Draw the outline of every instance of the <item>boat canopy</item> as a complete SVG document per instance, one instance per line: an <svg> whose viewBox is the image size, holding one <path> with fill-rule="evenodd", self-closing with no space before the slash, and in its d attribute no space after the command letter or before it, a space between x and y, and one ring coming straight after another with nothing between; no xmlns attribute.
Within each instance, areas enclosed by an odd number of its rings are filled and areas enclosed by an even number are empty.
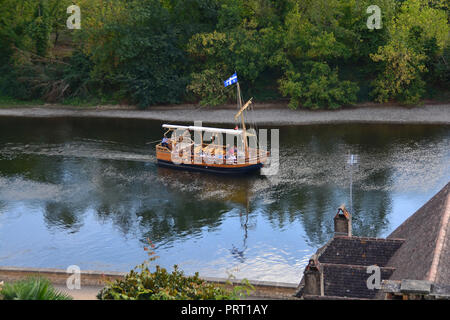
<svg viewBox="0 0 450 320"><path fill-rule="evenodd" d="M190 128L187 126L171 125L167 124L163 124L162 128L163 126L163 128L172 129L186 129L186 130Z"/></svg>
<svg viewBox="0 0 450 320"><path fill-rule="evenodd" d="M233 135L242 135L243 131L241 130L228 129L216 128L209 127L191 126L185 126L173 125L163 124L162 128L173 129L178 129L194 131L201 131L213 133L223 133Z"/></svg>

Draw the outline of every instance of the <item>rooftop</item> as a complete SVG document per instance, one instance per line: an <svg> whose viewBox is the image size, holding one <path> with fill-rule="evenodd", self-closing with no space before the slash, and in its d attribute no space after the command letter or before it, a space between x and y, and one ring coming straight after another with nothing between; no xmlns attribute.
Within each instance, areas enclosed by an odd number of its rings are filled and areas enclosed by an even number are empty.
<svg viewBox="0 0 450 320"><path fill-rule="evenodd" d="M358 237L335 236L324 246L318 250L315 257L317 265L322 275L323 282L322 295L328 297L335 299L339 298L364 299L374 299L379 290L375 289L369 289L367 285L367 280L370 275L367 271L369 266L376 265L380 267L381 280L388 280L396 269L386 266L391 257L404 242L400 239L385 239ZM314 295L304 296L305 279L303 278L299 286L297 297L303 297L306 299L315 299Z"/></svg>
<svg viewBox="0 0 450 320"><path fill-rule="evenodd" d="M378 291L377 289L370 290L367 286L367 279L371 275L367 273L367 266L358 266L335 264L322 264L324 284L324 296L335 296L351 298L367 299L371 299L375 298ZM394 268L380 268L381 279L388 279L394 271Z"/></svg>
<svg viewBox="0 0 450 320"><path fill-rule="evenodd" d="M405 239L405 243L401 246L387 265L396 268L396 269L390 280L400 280L404 279L425 280L440 284L450 284L450 197L449 193L450 187L450 182L445 187L393 232L388 238L401 238Z"/></svg>
<svg viewBox="0 0 450 320"><path fill-rule="evenodd" d="M372 273L367 270L369 266L380 266L381 281L402 281L419 280L432 284L432 288L436 288L442 291L442 288L450 288L450 210L449 183L437 194L393 232L387 239L358 237L352 236L351 225L351 214L343 207L339 208L338 213L335 217L335 236L312 257L299 284L297 296L307 299L369 299L380 298L380 290L368 288L367 281Z"/></svg>
<svg viewBox="0 0 450 320"><path fill-rule="evenodd" d="M383 239L375 238L353 237L349 237L335 236L325 247L319 258L319 262L323 264L332 264L349 265L364 266L377 265L381 267L386 266L389 260L400 247L403 244L404 240L400 239Z"/></svg>

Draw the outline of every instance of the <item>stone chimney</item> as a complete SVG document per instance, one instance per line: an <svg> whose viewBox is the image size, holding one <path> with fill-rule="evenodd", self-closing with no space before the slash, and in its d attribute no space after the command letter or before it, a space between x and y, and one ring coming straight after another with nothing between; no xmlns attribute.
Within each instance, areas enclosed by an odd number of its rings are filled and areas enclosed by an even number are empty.
<svg viewBox="0 0 450 320"><path fill-rule="evenodd" d="M352 235L352 215L346 210L345 205L342 205L338 210L337 214L334 218L334 222L335 236L342 236L351 237Z"/></svg>
<svg viewBox="0 0 450 320"><path fill-rule="evenodd" d="M319 267L319 264L316 255L313 255L304 271L304 282L303 295L310 295L323 296L324 294L323 279L323 275Z"/></svg>

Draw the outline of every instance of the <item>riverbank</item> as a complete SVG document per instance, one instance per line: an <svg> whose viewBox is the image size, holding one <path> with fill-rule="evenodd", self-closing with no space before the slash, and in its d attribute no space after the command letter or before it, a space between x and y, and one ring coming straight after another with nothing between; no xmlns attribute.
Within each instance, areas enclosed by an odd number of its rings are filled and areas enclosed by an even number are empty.
<svg viewBox="0 0 450 320"><path fill-rule="evenodd" d="M80 271L80 289L75 289L71 290L67 288L67 281L69 277L74 275L62 269L38 268L12 267L4 267L0 266L0 281L11 282L26 279L30 277L44 277L50 281L57 289L71 296L76 300L96 300L96 295L108 282L125 278L126 272L84 271ZM249 280L248 282L255 288L247 299L295 299L293 296L297 290L297 284L291 283ZM231 289L231 286L238 286L242 284L242 280L210 277L201 277L204 281L226 287Z"/></svg>
<svg viewBox="0 0 450 320"><path fill-rule="evenodd" d="M429 104L413 107L405 107L393 105L381 105L369 104L335 110L292 110L281 104L256 104L252 113L248 116L248 121L255 122L259 125L301 125L347 123L374 123L397 124L450 124L450 103L443 104ZM190 123L198 120L204 123L233 124L236 107L231 105L211 108L205 108L192 105L163 106L153 107L147 110L136 110L135 107L118 105L91 107L81 107L45 104L41 106L17 106L0 109L0 116L46 118L70 117L85 118L112 118L157 120L169 122Z"/></svg>

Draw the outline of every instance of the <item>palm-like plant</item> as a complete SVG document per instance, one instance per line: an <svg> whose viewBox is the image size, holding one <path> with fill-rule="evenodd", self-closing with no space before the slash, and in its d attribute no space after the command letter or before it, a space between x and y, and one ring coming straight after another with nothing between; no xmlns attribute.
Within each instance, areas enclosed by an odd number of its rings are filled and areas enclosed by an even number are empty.
<svg viewBox="0 0 450 320"><path fill-rule="evenodd" d="M2 287L0 293L0 297L6 300L72 300L72 297L55 289L51 284L49 280L44 278L27 278L29 279L17 281L12 283L5 283Z"/></svg>

